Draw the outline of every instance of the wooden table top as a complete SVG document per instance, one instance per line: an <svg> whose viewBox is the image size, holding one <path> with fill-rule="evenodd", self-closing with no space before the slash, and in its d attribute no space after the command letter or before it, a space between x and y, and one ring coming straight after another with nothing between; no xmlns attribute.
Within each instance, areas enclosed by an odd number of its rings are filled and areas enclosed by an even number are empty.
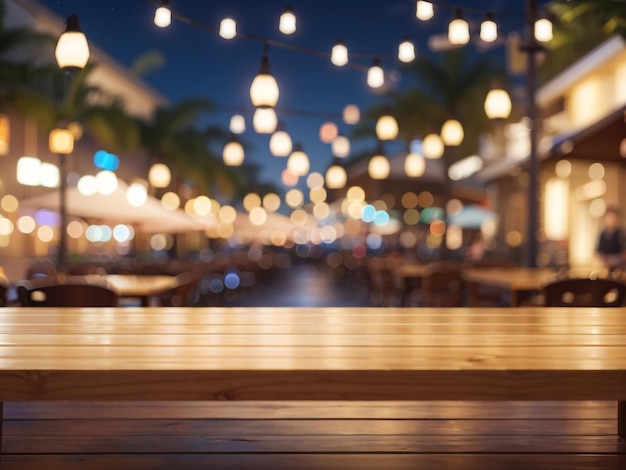
<svg viewBox="0 0 626 470"><path fill-rule="evenodd" d="M413 278L420 279L424 277L427 271L428 265L426 264L407 264L400 266L394 270L395 274L399 277L404 278Z"/></svg>
<svg viewBox="0 0 626 470"><path fill-rule="evenodd" d="M551 390L564 399L626 399L626 309L566 308L451 308L135 308L0 308L0 399L71 399L76 396L98 399L134 399L147 388L155 399L370 399L489 399L548 399Z"/></svg>
<svg viewBox="0 0 626 470"><path fill-rule="evenodd" d="M482 284L505 288L511 290L526 291L539 290L547 282L556 278L557 273L556 270L549 268L535 268L500 267L496 268L469 268L463 271L463 276L466 281Z"/></svg>
<svg viewBox="0 0 626 470"><path fill-rule="evenodd" d="M106 283L121 296L131 297L132 296L149 296L162 293L174 287L175 283L175 277L168 275L142 275L120 274L108 274L102 276Z"/></svg>

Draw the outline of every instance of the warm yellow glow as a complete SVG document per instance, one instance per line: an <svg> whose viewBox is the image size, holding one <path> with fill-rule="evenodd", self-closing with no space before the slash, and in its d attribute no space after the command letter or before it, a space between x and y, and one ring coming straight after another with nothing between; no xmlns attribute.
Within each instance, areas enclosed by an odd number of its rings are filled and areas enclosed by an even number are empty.
<svg viewBox="0 0 626 470"><path fill-rule="evenodd" d="M444 144L441 138L438 134L433 133L425 136L422 142L422 149L424 156L429 159L438 159L442 157L445 149Z"/></svg>
<svg viewBox="0 0 626 470"><path fill-rule="evenodd" d="M232 224L228 223L222 223L218 225L217 230L217 234L219 238L221 238L226 239L231 237L234 233L234 227Z"/></svg>
<svg viewBox="0 0 626 470"><path fill-rule="evenodd" d="M37 238L41 241L45 243L47 243L51 242L54 238L54 231L52 227L48 226L42 226L37 229Z"/></svg>
<svg viewBox="0 0 626 470"><path fill-rule="evenodd" d="M296 189L292 189L286 193L285 197L285 201L288 206L294 208L298 207L302 205L304 201L304 196L302 192Z"/></svg>
<svg viewBox="0 0 626 470"><path fill-rule="evenodd" d="M351 148L350 140L345 136L340 134L333 140L331 146L331 150L333 155L339 158L345 158L350 154Z"/></svg>
<svg viewBox="0 0 626 470"><path fill-rule="evenodd" d="M327 203L323 202L319 202L314 205L313 210L313 215L319 220L323 220L327 219L330 215L330 207Z"/></svg>
<svg viewBox="0 0 626 470"><path fill-rule="evenodd" d="M171 23L171 10L166 6L161 6L155 10L154 22L156 26L163 28L168 27Z"/></svg>
<svg viewBox="0 0 626 470"><path fill-rule="evenodd" d="M284 245L285 244L287 240L287 236L286 235L283 231L279 230L274 230L271 235L270 238L272 245L279 247Z"/></svg>
<svg viewBox="0 0 626 470"><path fill-rule="evenodd" d="M328 121L322 124L320 128L319 133L320 140L324 143L331 143L338 135L338 127L334 122Z"/></svg>
<svg viewBox="0 0 626 470"><path fill-rule="evenodd" d="M249 215L249 219L252 224L256 226L260 226L266 223L267 219L267 212L261 207L255 207L250 211Z"/></svg>
<svg viewBox="0 0 626 470"><path fill-rule="evenodd" d="M243 202L243 207L249 212L251 212L254 208L261 207L262 203L261 197L258 194L254 193L249 193L244 197Z"/></svg>
<svg viewBox="0 0 626 470"><path fill-rule="evenodd" d="M241 134L245 132L246 128L246 122L244 116L237 114L231 117L229 127L230 132L234 134Z"/></svg>
<svg viewBox="0 0 626 470"><path fill-rule="evenodd" d="M108 195L113 194L116 190L118 186L118 182L117 177L113 172L104 170L97 173L95 177L97 192L102 195Z"/></svg>
<svg viewBox="0 0 626 470"><path fill-rule="evenodd" d="M418 196L418 201L419 205L423 208L427 208L432 206L434 199L433 194L428 191L422 191Z"/></svg>
<svg viewBox="0 0 626 470"><path fill-rule="evenodd" d="M455 18L450 22L448 30L448 38L450 43L456 45L463 45L468 43L470 38L469 25L467 21L463 19L461 11L457 9L457 14Z"/></svg>
<svg viewBox="0 0 626 470"><path fill-rule="evenodd" d="M234 224L237 217L237 213L235 208L231 206L225 205L220 208L218 216L220 221L225 224Z"/></svg>
<svg viewBox="0 0 626 470"><path fill-rule="evenodd" d="M194 199L193 206L194 204L194 211L197 215L202 216L206 216L211 213L212 205L210 198L204 195L200 195Z"/></svg>
<svg viewBox="0 0 626 470"><path fill-rule="evenodd" d="M222 156L224 163L228 166L239 166L243 163L245 156L244 148L239 142L232 140L227 142L223 150Z"/></svg>
<svg viewBox="0 0 626 470"><path fill-rule="evenodd" d="M297 22L296 16L291 8L287 7L283 12L280 17L279 22L279 31L284 34L290 35L296 32Z"/></svg>
<svg viewBox="0 0 626 470"><path fill-rule="evenodd" d="M545 18L540 18L535 22L534 29L534 34L537 41L544 42L550 42L553 38L553 27L552 23L549 19Z"/></svg>
<svg viewBox="0 0 626 470"><path fill-rule="evenodd" d="M59 168L51 163L41 162L40 169L39 180L39 184L44 187L51 188L55 188L59 186L60 179Z"/></svg>
<svg viewBox="0 0 626 470"><path fill-rule="evenodd" d="M480 36L481 40L488 43L494 42L498 37L498 30L497 23L494 21L493 16L488 13L486 19L481 23Z"/></svg>
<svg viewBox="0 0 626 470"><path fill-rule="evenodd" d="M464 136L464 130L462 124L458 120L452 119L448 119L443 125L441 131L441 138L445 145L450 146L459 146L463 142Z"/></svg>
<svg viewBox="0 0 626 470"><path fill-rule="evenodd" d="M512 105L510 97L507 91L499 88L494 88L489 91L486 97L484 105L485 113L489 119L506 119L511 115Z"/></svg>
<svg viewBox="0 0 626 470"><path fill-rule="evenodd" d="M279 96L279 90L277 82L274 76L268 73L259 73L253 80L250 90L250 95L253 106L258 107L272 107L276 106Z"/></svg>
<svg viewBox="0 0 626 470"><path fill-rule="evenodd" d="M171 181L171 174L170 170L166 164L160 163L156 163L151 166L149 171L148 178L150 185L156 188L164 188L168 187Z"/></svg>
<svg viewBox="0 0 626 470"><path fill-rule="evenodd" d="M306 183L308 188L311 189L319 188L323 188L324 184L324 177L321 173L317 172L312 172L307 176Z"/></svg>
<svg viewBox="0 0 626 470"><path fill-rule="evenodd" d="M288 169L284 169L281 173L281 181L284 186L291 187L296 186L298 183L299 179L298 175L295 174Z"/></svg>
<svg viewBox="0 0 626 470"><path fill-rule="evenodd" d="M270 134L274 132L277 127L277 116L275 110L272 108L257 108L253 116L253 127L256 132L260 134Z"/></svg>
<svg viewBox="0 0 626 470"><path fill-rule="evenodd" d="M187 215L192 216L197 215L195 212L195 206L194 208L195 199L191 199L187 200L184 206L184 210Z"/></svg>
<svg viewBox="0 0 626 470"><path fill-rule="evenodd" d="M368 69L367 78L367 84L372 88L379 88L383 86L385 81L384 72L379 62L381 61L375 60L372 66Z"/></svg>
<svg viewBox="0 0 626 470"><path fill-rule="evenodd" d="M588 171L589 177L593 180L600 180L604 178L605 174L605 168L601 163L597 162L592 164L591 164Z"/></svg>
<svg viewBox="0 0 626 470"><path fill-rule="evenodd" d="M330 189L339 189L344 187L347 181L347 174L345 170L342 166L338 165L333 165L328 168L326 175L326 186Z"/></svg>
<svg viewBox="0 0 626 470"><path fill-rule="evenodd" d="M479 156L470 156L456 162L449 167L448 174L451 180L457 181L468 178L480 170L481 170L484 164L483 160Z"/></svg>
<svg viewBox="0 0 626 470"><path fill-rule="evenodd" d="M355 219L361 219L361 218L363 214L363 210L366 205L364 201L351 201L348 207L348 216Z"/></svg>
<svg viewBox="0 0 626 470"><path fill-rule="evenodd" d="M359 107L353 104L345 106L342 113L343 122L349 125L354 125L359 123L360 119L360 111Z"/></svg>
<svg viewBox="0 0 626 470"><path fill-rule="evenodd" d="M413 192L407 192L402 196L401 201L401 203L404 208L408 209L412 209L418 206L418 199L417 195Z"/></svg>
<svg viewBox="0 0 626 470"><path fill-rule="evenodd" d="M66 31L61 34L57 42L55 50L55 58L60 69L83 69L86 65L89 59L90 52L87 40L85 36L80 30L78 19L77 15L73 15L68 18Z"/></svg>
<svg viewBox="0 0 626 470"><path fill-rule="evenodd" d="M270 139L269 144L270 153L274 156L279 157L287 157L291 152L293 147L292 140L290 136L286 131L282 130L278 130L273 133Z"/></svg>
<svg viewBox="0 0 626 470"><path fill-rule="evenodd" d="M219 36L228 40L235 38L237 35L237 25L235 20L231 18L225 18L220 21Z"/></svg>
<svg viewBox="0 0 626 470"><path fill-rule="evenodd" d="M603 198L599 198L593 200L590 205L590 215L595 218L600 218L605 214L606 210L606 202Z"/></svg>
<svg viewBox="0 0 626 470"><path fill-rule="evenodd" d="M348 190L346 194L346 198L351 201L365 201L366 195L364 189L359 186L353 186L348 189Z"/></svg>
<svg viewBox="0 0 626 470"><path fill-rule="evenodd" d="M173 211L179 208L181 202L179 197L176 193L172 192L167 192L162 196L161 201L162 206L167 210Z"/></svg>
<svg viewBox="0 0 626 470"><path fill-rule="evenodd" d="M127 203L134 207L141 207L146 203L148 195L147 194L147 184L142 181L132 183L127 189L126 194Z"/></svg>
<svg viewBox="0 0 626 470"><path fill-rule="evenodd" d="M416 18L422 21L427 21L434 17L434 8L433 3L428 1L422 0L418 0L416 4Z"/></svg>
<svg viewBox="0 0 626 470"><path fill-rule="evenodd" d="M368 173L371 179L380 180L385 179L389 176L390 172L390 165L389 161L386 156L382 155L374 155L370 160L368 166Z"/></svg>
<svg viewBox="0 0 626 470"><path fill-rule="evenodd" d="M74 136L70 130L66 129L55 129L50 132L49 137L49 149L52 153L64 155L67 155L73 152L74 146Z"/></svg>
<svg viewBox="0 0 626 470"><path fill-rule="evenodd" d="M18 183L28 186L39 186L39 174L41 162L37 157L23 156L17 161L17 173L16 175Z"/></svg>
<svg viewBox="0 0 626 470"><path fill-rule="evenodd" d="M17 225L18 229L21 233L28 234L32 233L36 227L36 223L34 219L30 216L21 216L17 221Z"/></svg>
<svg viewBox="0 0 626 470"><path fill-rule="evenodd" d="M287 164L287 169L297 176L305 176L309 172L310 164L308 156L306 153L299 149L297 149L288 157Z"/></svg>
<svg viewBox="0 0 626 470"><path fill-rule="evenodd" d="M10 140L10 122L9 117L5 114L0 113L0 156L4 156L8 154L9 150Z"/></svg>
<svg viewBox="0 0 626 470"><path fill-rule="evenodd" d="M273 212L277 211L280 207L281 203L281 199L279 195L274 193L267 193L263 198L263 207L269 212Z"/></svg>
<svg viewBox="0 0 626 470"><path fill-rule="evenodd" d="M76 239L78 239L82 237L85 231L84 224L76 220L74 220L69 223L67 227L67 232L70 237Z"/></svg>
<svg viewBox="0 0 626 470"><path fill-rule="evenodd" d="M561 178L565 178L569 177L571 173L572 167L571 163L567 160L561 160L556 163L555 168L555 172L557 177Z"/></svg>
<svg viewBox="0 0 626 470"><path fill-rule="evenodd" d="M379 140L391 140L395 139L398 135L399 130L397 121L392 115L386 114L379 117L376 124L376 134Z"/></svg>
<svg viewBox="0 0 626 470"><path fill-rule="evenodd" d="M426 168L425 161L421 154L413 153L409 153L405 159L404 164L404 169L407 176L412 177L419 177L423 176Z"/></svg>
<svg viewBox="0 0 626 470"><path fill-rule="evenodd" d="M461 248L463 244L463 232L461 227L457 226L451 226L447 228L446 239L446 245L449 250L457 250Z"/></svg>
<svg viewBox="0 0 626 470"><path fill-rule="evenodd" d="M290 219L293 224L299 227L305 226L308 220L308 215L305 210L297 209L292 212L290 216Z"/></svg>
<svg viewBox="0 0 626 470"><path fill-rule="evenodd" d="M409 63L415 60L416 56L414 43L409 38L405 38L400 44L398 48L398 59L402 62Z"/></svg>
<svg viewBox="0 0 626 470"><path fill-rule="evenodd" d="M347 48L344 42L339 39L333 46L331 52L331 63L339 67L345 66L349 61L349 53Z"/></svg>
<svg viewBox="0 0 626 470"><path fill-rule="evenodd" d="M322 187L318 187L311 189L309 193L309 197L310 201L314 203L318 203L326 201L327 195L327 194L326 190Z"/></svg>
<svg viewBox="0 0 626 470"><path fill-rule="evenodd" d="M513 230L515 231L511 231L506 234L506 242L508 246L515 247L521 245L523 238L522 239L522 234L518 231Z"/></svg>

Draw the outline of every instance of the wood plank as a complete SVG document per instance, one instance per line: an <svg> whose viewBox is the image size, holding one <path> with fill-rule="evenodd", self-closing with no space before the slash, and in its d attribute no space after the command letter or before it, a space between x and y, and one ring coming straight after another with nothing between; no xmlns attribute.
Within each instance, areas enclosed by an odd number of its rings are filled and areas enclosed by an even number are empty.
<svg viewBox="0 0 626 470"><path fill-rule="evenodd" d="M3 440L3 452L12 453L172 453L359 453L366 449L368 453L548 453L552 454L571 453L603 453L626 454L626 443L614 436L502 436L434 436L422 435L411 438L406 436L294 436L250 436L238 434L234 436L162 436L156 435L132 436L76 436L59 438L55 436L6 436Z"/></svg>
<svg viewBox="0 0 626 470"><path fill-rule="evenodd" d="M626 455L542 454L529 455L509 454L410 454L319 454L296 454L278 455L274 454L214 455L139 455L135 454L117 455L104 454L76 455L2 455L3 470L31 470L35 468L42 470L74 470L78 469L107 470L114 468L140 470L169 470L173 469L200 470L212 469L227 470L253 469L258 470L381 470L414 470L418 468L456 470L598 470L623 470L626 466Z"/></svg>
<svg viewBox="0 0 626 470"><path fill-rule="evenodd" d="M5 403L5 419L12 420L24 419L35 420L84 419L123 419L131 417L137 419L347 419L510 419L529 420L533 419L604 420L616 418L616 403L595 401L569 402L544 401L530 402L470 402L440 401L418 402L412 401L396 402L376 401L372 402L346 401L305 402L299 401L267 402L260 401L220 402L160 402L156 401L140 402L93 402L89 401L73 402L9 402Z"/></svg>
<svg viewBox="0 0 626 470"><path fill-rule="evenodd" d="M558 398L562 400L626 400L626 370L603 371L583 370L564 371L450 370L373 370L366 373L361 370L267 370L263 371L237 370L129 370L104 371L86 370L41 372L35 371L22 373L0 370L0 400L9 401L32 400L262 400L500 400L542 400Z"/></svg>

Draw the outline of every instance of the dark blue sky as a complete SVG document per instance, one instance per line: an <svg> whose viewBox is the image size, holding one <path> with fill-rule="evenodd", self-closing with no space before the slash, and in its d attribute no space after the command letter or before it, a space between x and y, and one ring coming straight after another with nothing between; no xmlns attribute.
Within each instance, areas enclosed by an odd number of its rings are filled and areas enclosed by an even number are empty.
<svg viewBox="0 0 626 470"><path fill-rule="evenodd" d="M262 164L262 178L276 182L287 160L272 157L268 149L269 136L259 136L252 131L249 86L259 67L263 47L261 43L239 38L227 41L209 32L175 20L168 29L157 28L153 23L155 5L147 0L39 0L60 15L78 14L84 31L90 40L125 65L129 65L141 54L151 50L161 51L166 61L165 66L146 76L145 80L173 101L189 97L209 97L223 110L216 113L215 120L227 128L232 108L246 108L248 129L242 138L253 146L246 158ZM343 38L352 53L366 53L387 56L396 54L398 44L403 36L410 36L416 42L418 54L428 54L427 40L430 35L444 33L454 12L449 9L437 9L435 21L421 22L415 18L415 3L410 0L293 0L239 0L224 1L170 0L170 6L174 11L216 28L225 15L237 19L239 31L328 52L337 38ZM364 71L335 67L327 59L274 48L270 48L270 60L281 91L278 108L292 108L324 113L340 113L346 104L355 103L363 110L382 99L366 85ZM311 160L312 171L324 171L331 160L330 146L320 142L318 136L322 117L300 117L278 114L295 141L301 141ZM523 10L524 0L495 0L487 1L455 0L455 4L477 8L475 12L467 11L467 16L475 30L487 10ZM277 29L279 15L287 4L293 7L298 18L298 31L292 36L283 36ZM410 79L401 75L398 60L385 60L382 65L397 78L396 86L410 86ZM500 16L503 29L522 29L522 15ZM352 129L340 123L341 130L348 135ZM369 59L357 61L365 66L371 63Z"/></svg>

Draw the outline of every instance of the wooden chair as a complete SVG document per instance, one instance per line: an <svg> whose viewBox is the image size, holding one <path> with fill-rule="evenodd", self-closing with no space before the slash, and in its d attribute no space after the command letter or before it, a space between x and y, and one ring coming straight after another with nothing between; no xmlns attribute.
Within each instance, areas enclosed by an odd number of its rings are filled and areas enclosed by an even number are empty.
<svg viewBox="0 0 626 470"><path fill-rule="evenodd" d="M507 291L498 287L486 286L469 282L468 284L469 296L469 303L471 307L485 306L492 307L500 307L509 304L510 301L505 300ZM485 257L479 260L475 260L471 262L471 268L514 268L518 266L514 261L508 258L496 257Z"/></svg>
<svg viewBox="0 0 626 470"><path fill-rule="evenodd" d="M175 276L175 286L160 296L159 297L159 302L160 306L164 306L185 307L192 306L192 296L202 275L198 272L184 272Z"/></svg>
<svg viewBox="0 0 626 470"><path fill-rule="evenodd" d="M555 281L545 285L542 290L544 298L544 304L548 306L571 307L618 307L623 305L626 294L626 284L614 280L601 278L597 279L566 279Z"/></svg>
<svg viewBox="0 0 626 470"><path fill-rule="evenodd" d="M105 286L75 279L66 281L53 278L47 278L38 280L20 282L17 286L17 291L20 304L24 307L118 307L118 295L112 290Z"/></svg>
<svg viewBox="0 0 626 470"><path fill-rule="evenodd" d="M436 262L428 266L426 273L422 280L422 288L424 305L430 307L459 307L465 305L465 282L462 276L463 265L459 263L450 261Z"/></svg>

